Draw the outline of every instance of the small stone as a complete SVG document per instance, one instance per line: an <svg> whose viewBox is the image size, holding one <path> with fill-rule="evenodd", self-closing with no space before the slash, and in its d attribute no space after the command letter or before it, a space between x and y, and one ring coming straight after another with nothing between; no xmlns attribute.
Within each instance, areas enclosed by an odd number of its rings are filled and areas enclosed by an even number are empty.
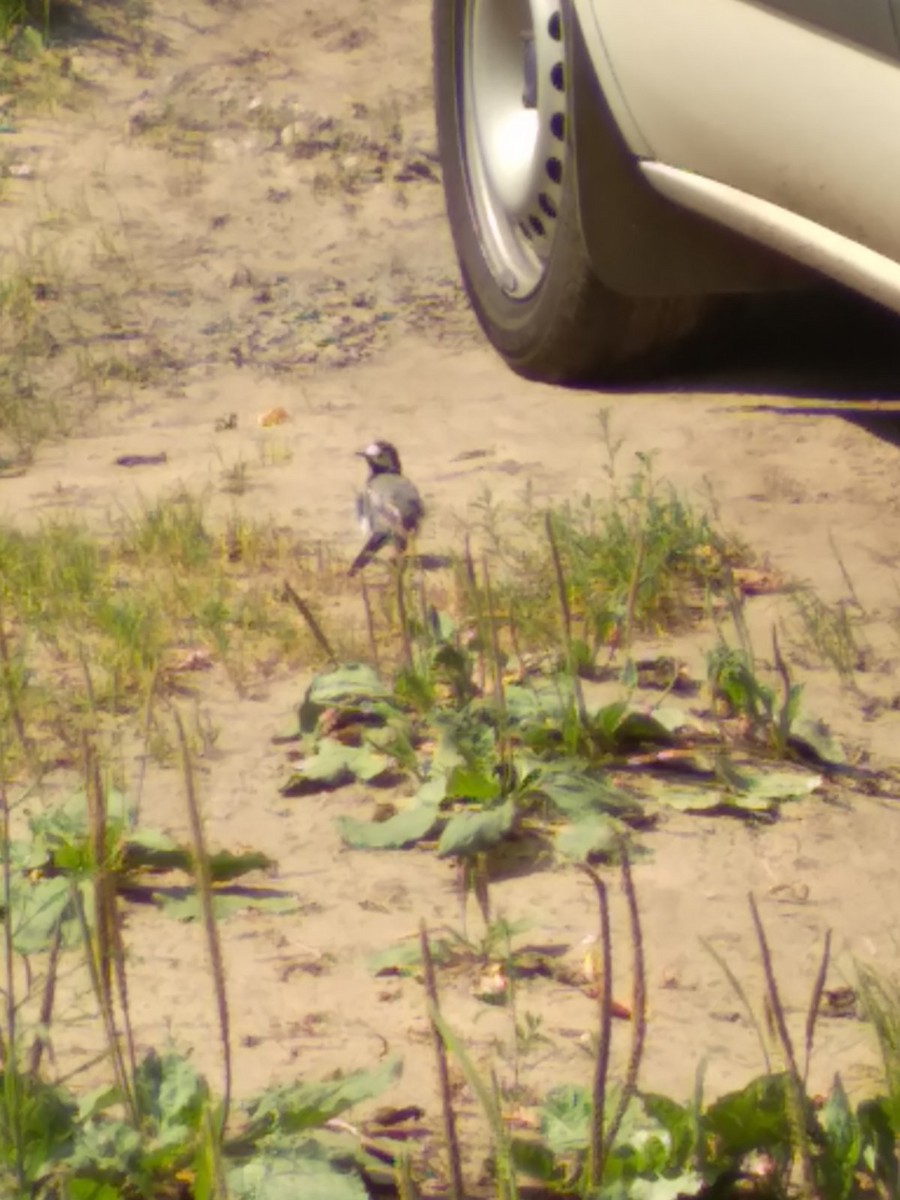
<svg viewBox="0 0 900 1200"><path fill-rule="evenodd" d="M245 287L249 287L254 285L254 277L249 267L242 265L235 269L230 282L230 288Z"/></svg>

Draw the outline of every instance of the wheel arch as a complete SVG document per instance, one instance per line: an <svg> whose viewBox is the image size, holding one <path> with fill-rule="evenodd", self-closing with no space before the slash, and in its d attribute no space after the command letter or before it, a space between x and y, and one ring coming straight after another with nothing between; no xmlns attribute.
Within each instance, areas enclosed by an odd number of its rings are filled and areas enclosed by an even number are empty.
<svg viewBox="0 0 900 1200"><path fill-rule="evenodd" d="M809 278L800 267L724 228L672 203L650 187L638 168L637 157L649 154L615 78L614 61L594 19L593 0L561 0L566 29L567 72L572 101L573 127L570 132L577 179L578 212L587 251L598 277L610 288L629 295L719 294L774 290L802 286Z"/></svg>

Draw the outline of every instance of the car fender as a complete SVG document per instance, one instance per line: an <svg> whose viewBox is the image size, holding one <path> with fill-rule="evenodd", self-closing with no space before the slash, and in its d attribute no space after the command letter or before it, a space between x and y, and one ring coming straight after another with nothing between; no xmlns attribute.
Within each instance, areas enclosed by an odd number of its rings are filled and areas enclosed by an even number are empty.
<svg viewBox="0 0 900 1200"><path fill-rule="evenodd" d="M640 172L637 160L651 156L617 80L615 70L615 49L604 40L593 0L561 0L566 27L567 78L570 91L571 139L577 177L579 218L590 259L600 279L609 287L632 296L744 292L799 286L809 278L798 266L671 202L651 188Z"/></svg>

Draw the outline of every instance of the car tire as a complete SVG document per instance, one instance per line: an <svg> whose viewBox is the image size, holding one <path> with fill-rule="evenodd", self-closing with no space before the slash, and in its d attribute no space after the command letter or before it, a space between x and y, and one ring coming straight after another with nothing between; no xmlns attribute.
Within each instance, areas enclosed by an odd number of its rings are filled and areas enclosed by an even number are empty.
<svg viewBox="0 0 900 1200"><path fill-rule="evenodd" d="M582 231L574 150L572 89L567 87L566 42L575 18L561 0L433 0L433 34L436 117L447 213L466 292L487 338L512 369L525 377L548 382L611 381L654 369L667 352L695 328L707 309L706 296L627 295L604 284L591 261Z"/></svg>

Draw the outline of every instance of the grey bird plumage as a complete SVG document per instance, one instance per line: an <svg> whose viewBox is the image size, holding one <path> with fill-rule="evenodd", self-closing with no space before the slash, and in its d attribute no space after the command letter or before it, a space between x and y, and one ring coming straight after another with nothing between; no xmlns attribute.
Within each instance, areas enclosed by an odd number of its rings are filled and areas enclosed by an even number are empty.
<svg viewBox="0 0 900 1200"><path fill-rule="evenodd" d="M349 574L353 575L366 566L384 545L392 544L398 553L404 552L410 539L417 534L425 514L423 502L415 485L403 475L398 452L390 442L376 441L357 454L366 459L369 469L369 476L363 491L357 498L357 516L366 537L366 542L350 567Z"/></svg>

